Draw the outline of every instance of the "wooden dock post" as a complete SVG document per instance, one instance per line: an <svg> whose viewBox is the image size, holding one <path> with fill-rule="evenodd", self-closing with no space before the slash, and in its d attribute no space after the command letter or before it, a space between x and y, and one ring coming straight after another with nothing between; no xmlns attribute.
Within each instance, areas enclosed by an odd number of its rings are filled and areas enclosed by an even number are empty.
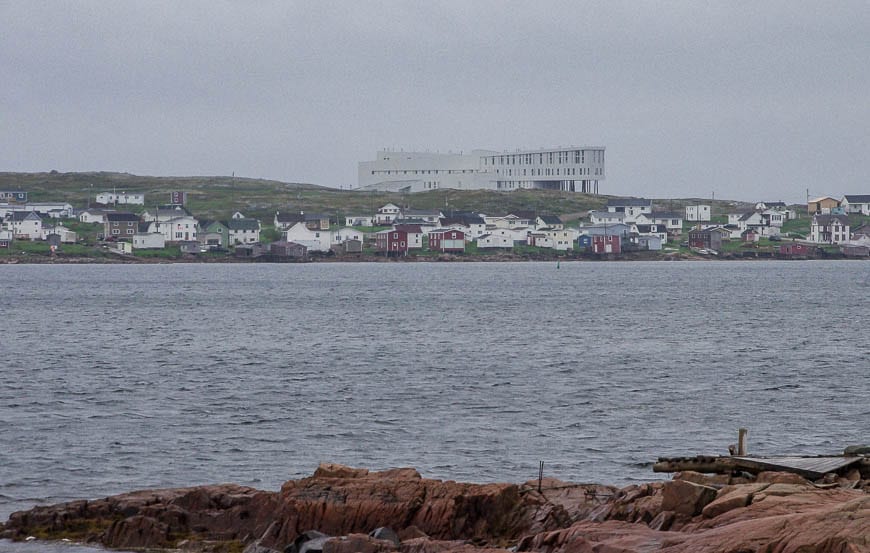
<svg viewBox="0 0 870 553"><path fill-rule="evenodd" d="M747 456L746 445L746 435L749 431L745 428L738 428L738 439L737 456Z"/></svg>

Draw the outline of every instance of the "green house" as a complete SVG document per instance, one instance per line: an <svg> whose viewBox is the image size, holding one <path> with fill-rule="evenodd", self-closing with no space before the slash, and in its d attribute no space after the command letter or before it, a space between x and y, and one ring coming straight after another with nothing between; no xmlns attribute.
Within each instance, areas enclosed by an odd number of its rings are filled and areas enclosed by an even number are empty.
<svg viewBox="0 0 870 553"><path fill-rule="evenodd" d="M227 226L224 222L215 220L204 220L200 222L200 229L198 234L201 244L210 249L219 248L228 249L229 241L229 230Z"/></svg>

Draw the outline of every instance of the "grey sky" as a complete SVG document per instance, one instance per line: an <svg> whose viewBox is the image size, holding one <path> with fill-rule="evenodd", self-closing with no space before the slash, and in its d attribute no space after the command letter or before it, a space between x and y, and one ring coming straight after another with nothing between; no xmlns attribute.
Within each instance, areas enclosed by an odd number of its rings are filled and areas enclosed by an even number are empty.
<svg viewBox="0 0 870 553"><path fill-rule="evenodd" d="M607 177L601 192L659 197L705 197L802 201L806 194L870 193L870 4L866 0L830 2L511 2L462 0L455 2L117 1L45 2L0 0L0 171L119 171L155 175L236 175L355 187L357 161L372 158L379 147L447 150L534 148L574 144L607 146Z"/></svg>

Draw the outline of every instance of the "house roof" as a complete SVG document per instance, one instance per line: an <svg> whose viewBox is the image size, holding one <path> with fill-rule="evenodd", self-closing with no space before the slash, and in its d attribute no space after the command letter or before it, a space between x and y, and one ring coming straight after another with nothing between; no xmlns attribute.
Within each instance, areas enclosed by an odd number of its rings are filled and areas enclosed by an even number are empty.
<svg viewBox="0 0 870 553"><path fill-rule="evenodd" d="M397 224L399 225L394 225L393 230L406 232L411 233L422 233L422 229L420 225L410 224Z"/></svg>
<svg viewBox="0 0 870 553"><path fill-rule="evenodd" d="M653 211L648 215L653 218L682 219L683 218L683 214L679 212L669 211Z"/></svg>
<svg viewBox="0 0 870 553"><path fill-rule="evenodd" d="M588 213L590 217L594 216L598 218L624 219L625 215L623 212L614 212L593 210Z"/></svg>
<svg viewBox="0 0 870 553"><path fill-rule="evenodd" d="M607 202L607 207L652 207L652 201L644 198L618 198L616 199L609 199Z"/></svg>
<svg viewBox="0 0 870 553"><path fill-rule="evenodd" d="M535 211L529 210L521 210L519 211L512 211L511 213L519 218L524 219L535 220L538 216Z"/></svg>
<svg viewBox="0 0 870 553"><path fill-rule="evenodd" d="M557 225L562 224L562 220L558 216L552 215L539 215L538 218L542 220L546 225Z"/></svg>
<svg viewBox="0 0 870 553"><path fill-rule="evenodd" d="M182 215L192 216L192 213L186 208L182 206L160 206L156 209L155 216L178 216Z"/></svg>
<svg viewBox="0 0 870 553"><path fill-rule="evenodd" d="M433 223L427 221L418 217L405 217L403 218L397 218L392 221L393 226L402 225L432 226Z"/></svg>
<svg viewBox="0 0 870 553"><path fill-rule="evenodd" d="M276 220L280 223L293 223L305 221L318 221L331 218L328 214L314 213L276 212Z"/></svg>
<svg viewBox="0 0 870 553"><path fill-rule="evenodd" d="M831 224L835 220L841 224L845 226L849 226L849 220L848 216L840 214L825 214L821 215L814 215L813 220L813 224L822 225L826 226Z"/></svg>
<svg viewBox="0 0 870 553"><path fill-rule="evenodd" d="M748 220L755 215L756 215L756 212L748 212L740 216L739 221L746 221Z"/></svg>
<svg viewBox="0 0 870 553"><path fill-rule="evenodd" d="M122 222L133 221L138 222L140 219L138 215L132 213L126 212L115 212L113 213L106 213L106 221L111 222Z"/></svg>
<svg viewBox="0 0 870 553"><path fill-rule="evenodd" d="M303 214L295 213L288 213L276 212L275 218L278 222L283 223L293 223L298 222L306 220L305 219Z"/></svg>
<svg viewBox="0 0 870 553"><path fill-rule="evenodd" d="M259 220L247 218L242 218L240 219L232 219L222 222L229 230L260 230L260 225Z"/></svg>
<svg viewBox="0 0 870 553"><path fill-rule="evenodd" d="M11 213L11 221L22 221L33 218L30 216L35 216L41 220L42 218L37 212L31 211L16 211Z"/></svg>
<svg viewBox="0 0 870 553"><path fill-rule="evenodd" d="M845 200L849 203L870 203L870 194L866 195L844 195Z"/></svg>
<svg viewBox="0 0 870 553"><path fill-rule="evenodd" d="M657 228L661 226L661 225L638 224L634 226L637 228L638 233L644 233L649 234L647 233L653 232L652 227L657 226L656 233L663 232Z"/></svg>
<svg viewBox="0 0 870 553"><path fill-rule="evenodd" d="M407 209L402 210L402 215L407 218L416 217L439 217L442 215L441 211L436 209L435 210Z"/></svg>
<svg viewBox="0 0 870 553"><path fill-rule="evenodd" d="M786 207L787 205L785 202L781 201L777 201L773 202L759 202L762 203L768 207Z"/></svg>
<svg viewBox="0 0 870 553"><path fill-rule="evenodd" d="M831 200L839 203L839 201L835 198L828 196L823 196L825 197L820 197L812 199L807 203L817 203L826 200Z"/></svg>

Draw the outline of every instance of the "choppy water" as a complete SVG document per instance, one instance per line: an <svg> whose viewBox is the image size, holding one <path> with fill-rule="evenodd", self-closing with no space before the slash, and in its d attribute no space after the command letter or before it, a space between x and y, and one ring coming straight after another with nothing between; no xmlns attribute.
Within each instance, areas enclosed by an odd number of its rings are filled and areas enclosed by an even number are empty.
<svg viewBox="0 0 870 553"><path fill-rule="evenodd" d="M870 334L866 320L870 303L870 264L859 262L770 262L578 263L420 263L266 265L0 266L3 287L0 346L0 517L35 504L99 497L134 489L228 482L275 490L287 479L309 475L322 460L378 469L414 465L427 477L475 481L523 481L537 477L538 460L545 460L545 474L567 480L617 483L656 478L649 466L660 455L724 453L740 426L750 427L749 446L754 453L829 453L850 444L870 442Z"/></svg>

